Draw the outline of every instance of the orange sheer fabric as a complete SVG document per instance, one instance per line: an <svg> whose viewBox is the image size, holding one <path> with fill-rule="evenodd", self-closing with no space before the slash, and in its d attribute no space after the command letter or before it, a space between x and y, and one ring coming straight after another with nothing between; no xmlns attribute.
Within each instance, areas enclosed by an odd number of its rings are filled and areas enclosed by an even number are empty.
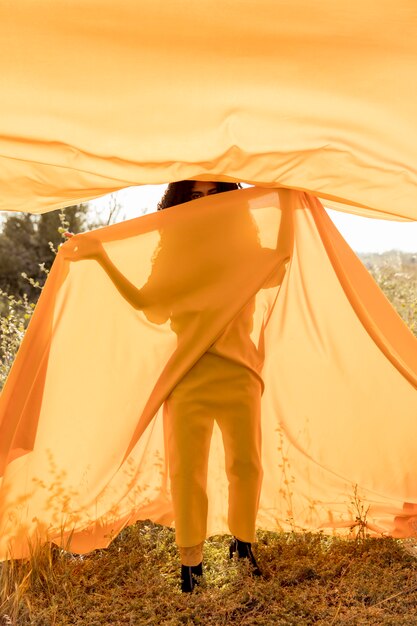
<svg viewBox="0 0 417 626"><path fill-rule="evenodd" d="M327 218L315 194L333 206L359 214L396 219L417 219L415 110L416 8L407 0L353 0L222 2L172 0L164 4L132 0L78 0L68 3L5 0L2 6L0 133L0 209L45 212L131 185L190 179L247 181L261 187L213 197L79 236L60 250L0 399L0 557L27 555L27 542L50 538L81 552L105 545L124 525L145 517L170 525L173 520L162 430L161 403L190 367L214 342L228 358L242 359L241 340L224 332L244 306L250 313L241 331L264 348L262 418L264 479L257 525L266 528L349 528L357 518L354 493L368 508L369 528L397 536L413 536L417 519L416 464L413 442L416 417L416 341ZM224 532L227 488L219 430L215 428L210 461L208 533ZM71 260L76 244L87 254L98 239L112 266L93 259Z"/></svg>
<svg viewBox="0 0 417 626"><path fill-rule="evenodd" d="M412 536L417 496L414 477L417 473L414 437L417 408L417 342L331 223L318 200L302 192L251 188L205 198L75 237L60 249L0 399L1 422L0 557L27 555L27 541L51 539L81 553L106 544L127 524L146 518L169 525L174 524L165 454L161 406L169 393L201 355L209 349L235 316L251 303L251 319L245 330L252 342L264 345L262 416L262 460L264 475L257 526L268 529L310 528L347 529L356 523L355 492L368 511L369 530L401 536ZM223 447L216 427L210 452L208 534L227 532L227 491ZM227 342L227 358L241 358L240 340ZM107 266L88 256L97 246L111 262ZM74 260L77 247L85 260Z"/></svg>
<svg viewBox="0 0 417 626"><path fill-rule="evenodd" d="M79 0L58 3L51 0L3 0L1 9L0 74L3 82L0 103L0 209L42 212L98 196L129 185L167 182L180 179L232 180L306 190L320 197L345 203L349 211L357 204L365 215L372 211L417 220L416 88L417 28L416 4L411 0L258 0L254 2L197 0L171 0L162 4L144 0Z"/></svg>

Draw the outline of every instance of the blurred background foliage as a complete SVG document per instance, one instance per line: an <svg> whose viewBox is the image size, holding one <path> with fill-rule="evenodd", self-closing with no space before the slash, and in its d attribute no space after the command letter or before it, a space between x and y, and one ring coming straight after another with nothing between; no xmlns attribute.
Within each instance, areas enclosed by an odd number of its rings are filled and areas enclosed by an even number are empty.
<svg viewBox="0 0 417 626"><path fill-rule="evenodd" d="M366 254L360 254L358 255L381 289L412 332L417 336L417 253L410 253L394 250L382 253Z"/></svg>
<svg viewBox="0 0 417 626"><path fill-rule="evenodd" d="M59 247L66 239L64 232L68 230L74 233L83 232L89 225L87 220L88 212L88 204L83 204L39 215L23 213L6 213L0 216L0 385L0 391L4 385L7 376L23 337L44 284Z"/></svg>
<svg viewBox="0 0 417 626"><path fill-rule="evenodd" d="M85 228L86 216L88 209L88 204L65 208L64 212L54 211L38 215L33 215L26 213L7 214L0 227L0 289L19 298L26 294L31 302L37 301L39 289L31 284L22 274L30 277L41 285L45 279L45 273L42 268L49 269L54 259L58 245L64 241L60 229L64 228L60 214L64 214L67 227L70 231L75 233L82 232ZM4 298L0 302L0 314L4 309Z"/></svg>

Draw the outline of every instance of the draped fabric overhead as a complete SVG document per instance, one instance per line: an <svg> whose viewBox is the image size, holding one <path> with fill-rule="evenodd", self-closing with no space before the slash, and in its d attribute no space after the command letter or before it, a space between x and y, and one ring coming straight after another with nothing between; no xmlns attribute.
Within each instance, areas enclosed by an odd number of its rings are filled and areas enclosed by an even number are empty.
<svg viewBox="0 0 417 626"><path fill-rule="evenodd" d="M262 405L262 461L264 476L257 524L265 529L348 529L358 523L355 502L366 509L369 531L411 536L417 510L415 435L417 408L417 341L332 224L318 200L302 192L251 188L208 197L75 237L60 249L0 399L1 436L0 557L27 555L29 541L50 539L79 553L106 545L125 524L147 518L169 525L174 524L160 407L169 393L236 315L251 302L248 328L252 342L264 337L265 360ZM208 535L227 531L227 484L220 431L216 427L210 454ZM136 308L97 260L89 258L88 250L97 240L121 275L141 291L142 305ZM75 251L82 242L81 260L74 261Z"/></svg>
<svg viewBox="0 0 417 626"><path fill-rule="evenodd" d="M412 0L293 0L259 0L250 3L239 0L171 0L163 4L150 0L73 0L67 3L50 0L3 0L0 6L2 30L0 42L0 209L42 212L86 200L126 186L198 178L245 181L263 186L272 185L311 191L314 195L363 208L362 214L369 215L368 207L380 214L416 219L417 150L415 115L417 108L416 70L417 48L417 4Z"/></svg>

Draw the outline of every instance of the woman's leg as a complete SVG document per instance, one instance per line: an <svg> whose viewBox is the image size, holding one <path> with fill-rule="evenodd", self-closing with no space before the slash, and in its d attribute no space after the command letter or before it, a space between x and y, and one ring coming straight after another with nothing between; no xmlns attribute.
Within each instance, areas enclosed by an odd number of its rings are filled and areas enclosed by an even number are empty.
<svg viewBox="0 0 417 626"><path fill-rule="evenodd" d="M165 402L164 419L165 440L167 449L172 499L175 519L176 539L183 565L198 565L202 560L202 547L206 537L208 501L206 491L209 450L214 421L194 395L188 381L183 382L174 391Z"/></svg>
<svg viewBox="0 0 417 626"><path fill-rule="evenodd" d="M229 483L229 504L228 521L231 534L242 541L251 543L255 541L255 525L259 502L263 473L261 457L261 426L260 415L261 385L257 378L244 367L234 366L234 371L224 377L229 381L228 402L224 409L220 411L216 418L222 433L225 451L226 471Z"/></svg>
<svg viewBox="0 0 417 626"><path fill-rule="evenodd" d="M188 547L184 547L178 546L180 556L180 560L182 565L191 566L197 566L202 562L203 558L203 552L204 540L198 544L194 546Z"/></svg>

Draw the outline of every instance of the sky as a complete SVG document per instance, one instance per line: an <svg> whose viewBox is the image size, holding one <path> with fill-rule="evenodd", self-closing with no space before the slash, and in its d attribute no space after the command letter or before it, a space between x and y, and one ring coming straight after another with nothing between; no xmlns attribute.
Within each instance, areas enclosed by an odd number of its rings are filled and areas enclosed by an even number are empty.
<svg viewBox="0 0 417 626"><path fill-rule="evenodd" d="M389 250L397 249L407 252L417 252L417 222L398 222L359 217L349 214L327 209L329 215L349 245L357 252L363 253L368 252L375 252L379 253ZM140 187L132 187L118 191L111 199L111 194L90 202L91 211L105 212L115 199L121 208L115 221L124 221L156 210L156 206L164 191L166 185L145 185Z"/></svg>

